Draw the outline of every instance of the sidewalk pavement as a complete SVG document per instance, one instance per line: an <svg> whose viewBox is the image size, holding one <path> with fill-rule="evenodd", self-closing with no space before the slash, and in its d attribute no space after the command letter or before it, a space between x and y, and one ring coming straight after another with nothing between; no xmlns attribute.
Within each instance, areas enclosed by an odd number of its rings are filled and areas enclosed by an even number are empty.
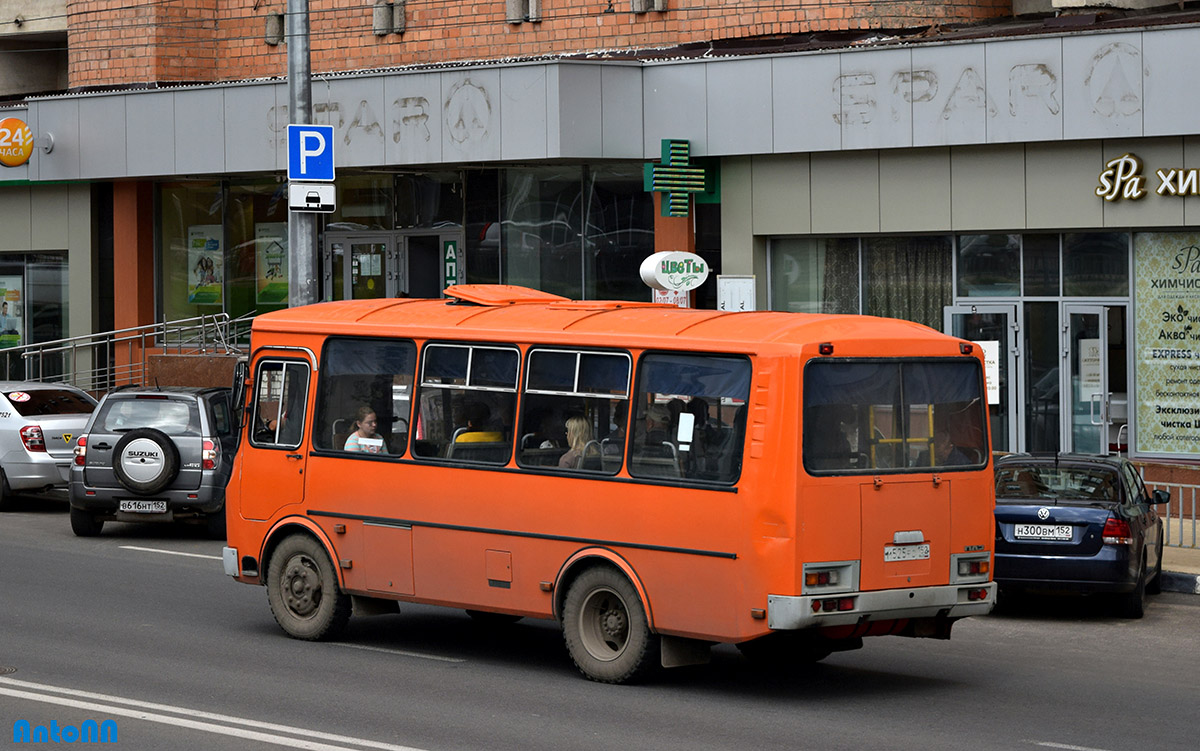
<svg viewBox="0 0 1200 751"><path fill-rule="evenodd" d="M1163 557L1162 590L1167 591L1200 594L1200 548L1169 546L1164 546ZM1191 544L1191 539L1184 539L1183 544Z"/></svg>

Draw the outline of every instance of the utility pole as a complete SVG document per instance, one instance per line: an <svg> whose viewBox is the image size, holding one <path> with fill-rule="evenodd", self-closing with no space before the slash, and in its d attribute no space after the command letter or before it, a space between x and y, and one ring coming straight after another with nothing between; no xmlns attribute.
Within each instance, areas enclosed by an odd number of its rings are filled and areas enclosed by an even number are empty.
<svg viewBox="0 0 1200 751"><path fill-rule="evenodd" d="M309 15L308 0L287 0L286 37L288 48L289 123L309 125L312 121L311 71L309 36ZM288 227L289 267L289 306L312 304L319 300L316 255L316 217L313 213L289 211Z"/></svg>

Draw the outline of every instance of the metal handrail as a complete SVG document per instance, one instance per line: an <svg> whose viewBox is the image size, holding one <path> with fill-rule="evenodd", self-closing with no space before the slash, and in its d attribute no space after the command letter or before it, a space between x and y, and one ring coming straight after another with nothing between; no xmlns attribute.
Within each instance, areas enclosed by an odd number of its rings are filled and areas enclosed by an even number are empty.
<svg viewBox="0 0 1200 751"><path fill-rule="evenodd" d="M147 371L147 357L151 354L242 354L241 344L248 341L249 326L255 312L234 318L223 312L93 334L83 335L0 350L4 370L0 378L48 382L67 383L92 392L106 391L118 386L144 384Z"/></svg>
<svg viewBox="0 0 1200 751"><path fill-rule="evenodd" d="M1152 491L1158 489L1166 489L1172 494L1164 515L1164 545L1185 548L1200 548L1198 541L1197 507L1200 496L1200 485L1146 481L1146 485Z"/></svg>

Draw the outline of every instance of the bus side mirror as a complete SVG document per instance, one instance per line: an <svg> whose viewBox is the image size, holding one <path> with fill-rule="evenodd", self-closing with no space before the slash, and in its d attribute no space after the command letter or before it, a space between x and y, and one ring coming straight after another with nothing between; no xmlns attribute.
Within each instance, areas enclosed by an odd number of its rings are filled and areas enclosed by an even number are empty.
<svg viewBox="0 0 1200 751"><path fill-rule="evenodd" d="M246 381L248 370L248 362L244 359L239 359L235 365L232 386L232 396L233 418L236 426L240 429L243 424L243 417L245 409Z"/></svg>

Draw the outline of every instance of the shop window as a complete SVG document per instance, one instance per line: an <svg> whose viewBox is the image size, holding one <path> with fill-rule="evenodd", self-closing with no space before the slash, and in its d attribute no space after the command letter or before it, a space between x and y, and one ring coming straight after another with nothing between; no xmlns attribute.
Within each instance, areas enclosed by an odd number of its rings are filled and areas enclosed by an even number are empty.
<svg viewBox="0 0 1200 751"><path fill-rule="evenodd" d="M491 464L506 464L511 454L519 360L518 349L505 347L440 343L425 346L421 369L421 384L412 452L419 457Z"/></svg>
<svg viewBox="0 0 1200 751"><path fill-rule="evenodd" d="M859 313L859 241L855 238L772 238L769 248L770 280L770 309L797 312L849 314Z"/></svg>
<svg viewBox="0 0 1200 751"><path fill-rule="evenodd" d="M957 288L959 297L1011 297L1020 295L1020 236L1013 234L988 234L984 235L963 235L958 237L957 258Z"/></svg>
<svg viewBox="0 0 1200 751"><path fill-rule="evenodd" d="M529 354L518 448L518 465L529 467L616 473L622 465L625 445L631 360L627 354L568 350L534 350Z"/></svg>
<svg viewBox="0 0 1200 751"><path fill-rule="evenodd" d="M640 263L655 251L653 197L645 190L642 165L615 165L589 168L584 173L587 210L583 221L584 231L583 257L584 295L587 299L651 300L650 288L640 280Z"/></svg>
<svg viewBox="0 0 1200 751"><path fill-rule="evenodd" d="M670 354L651 354L643 357L640 363L630 454L630 474L636 478L734 483L740 475L751 370L750 361L740 357Z"/></svg>
<svg viewBox="0 0 1200 751"><path fill-rule="evenodd" d="M409 432L410 404L416 359L416 347L411 341L378 339L329 339L324 348L313 431L313 446L320 449L401 456L405 453ZM369 432L359 429L374 418L374 429Z"/></svg>
<svg viewBox="0 0 1200 751"><path fill-rule="evenodd" d="M502 276L504 283L530 287L574 299L583 299L583 212L582 168L573 166L505 170L502 225L497 237L502 243Z"/></svg>
<svg viewBox="0 0 1200 751"><path fill-rule="evenodd" d="M1071 297L1125 297L1129 295L1130 234L1126 233L1074 233L1063 235L1063 295Z"/></svg>
<svg viewBox="0 0 1200 751"><path fill-rule="evenodd" d="M164 183L160 188L160 245L162 261L159 265L162 313L165 320L179 320L223 311L226 301L226 241L224 225L224 192L218 182Z"/></svg>
<svg viewBox="0 0 1200 751"><path fill-rule="evenodd" d="M1022 236L1022 256L1023 292L1025 296L1058 296L1060 292L1060 236L1056 234L1032 234Z"/></svg>
<svg viewBox="0 0 1200 751"><path fill-rule="evenodd" d="M270 180L233 184L229 187L227 221L229 246L225 264L225 311L235 317L254 311L259 313L286 307L288 300L288 206L287 183Z"/></svg>
<svg viewBox="0 0 1200 751"><path fill-rule="evenodd" d="M394 228L393 208L395 187L392 175L369 174L365 175L338 175L336 210L328 216L327 230L343 231L390 230Z"/></svg>
<svg viewBox="0 0 1200 751"><path fill-rule="evenodd" d="M456 172L440 173L402 174L395 176L396 217L395 224L397 229L420 228L438 228L460 225L463 219L463 176Z"/></svg>
<svg viewBox="0 0 1200 751"><path fill-rule="evenodd" d="M864 314L914 321L941 330L944 307L952 301L952 279L950 238L942 236L864 238Z"/></svg>

